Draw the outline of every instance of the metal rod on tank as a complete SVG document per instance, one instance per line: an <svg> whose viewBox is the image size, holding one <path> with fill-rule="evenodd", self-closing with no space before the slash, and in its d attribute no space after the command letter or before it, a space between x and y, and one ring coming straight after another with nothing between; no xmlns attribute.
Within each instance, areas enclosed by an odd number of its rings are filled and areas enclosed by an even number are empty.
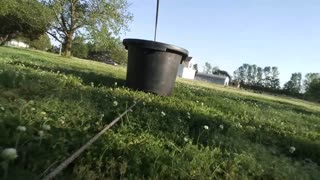
<svg viewBox="0 0 320 180"><path fill-rule="evenodd" d="M159 1L161 0L157 0L156 14L155 28L154 39L154 41L156 41L157 31L158 17L159 5Z"/></svg>

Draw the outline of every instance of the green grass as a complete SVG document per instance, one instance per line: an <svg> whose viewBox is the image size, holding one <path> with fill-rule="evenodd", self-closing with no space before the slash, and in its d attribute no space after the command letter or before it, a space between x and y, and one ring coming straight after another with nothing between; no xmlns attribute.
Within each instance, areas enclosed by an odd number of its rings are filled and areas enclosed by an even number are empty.
<svg viewBox="0 0 320 180"><path fill-rule="evenodd" d="M0 159L3 168L0 171L0 179L8 169L8 179L40 179L48 167L57 165L94 135L135 101L140 100L137 106L116 125L104 135L62 173L57 179L259 179L318 179L320 175L320 105L286 97L265 95L200 82L177 79L174 95L170 97L162 97L151 94L129 90L123 86L125 82L125 68L108 65L74 58L66 59L49 53L0 47L0 150L17 146L18 158L9 162L4 159ZM28 129L24 133L16 130L17 126L24 126ZM49 124L50 130L43 129ZM39 131L43 131L43 136L39 136ZM115 100L118 104L114 105Z"/></svg>

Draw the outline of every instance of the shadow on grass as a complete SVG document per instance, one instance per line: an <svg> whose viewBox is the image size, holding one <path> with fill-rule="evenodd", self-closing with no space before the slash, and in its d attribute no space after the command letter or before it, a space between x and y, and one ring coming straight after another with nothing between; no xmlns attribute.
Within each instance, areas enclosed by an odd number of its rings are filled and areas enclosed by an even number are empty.
<svg viewBox="0 0 320 180"><path fill-rule="evenodd" d="M91 72L88 70L76 70L68 68L58 67L48 67L40 65L38 65L23 61L15 61L11 63L9 63L13 65L22 64L26 67L43 70L49 72L58 72L63 73L68 75L72 75L78 77L80 77L85 85L91 85L91 83L94 83L94 85L100 85L105 86L107 87L114 86L115 82L117 82L118 86L122 86L125 85L125 80L121 78L115 77L112 73L100 74L102 73Z"/></svg>
<svg viewBox="0 0 320 180"><path fill-rule="evenodd" d="M242 137L248 139L253 143L260 143L266 146L274 145L278 147L281 152L285 155L299 159L304 159L308 158L320 164L320 144L316 142L307 139L297 138L283 134L275 129L269 128L258 128L259 125L252 121L247 124L242 124L242 126L252 126L256 128L256 131L251 131L244 129L238 129L234 128L236 122L231 122L224 119L226 117L218 116L208 116L198 113L192 114L191 118L185 122L188 123L184 125L179 122L178 117L188 119L186 113L186 109L179 109L173 106L164 106L158 102L148 103L148 107L139 107L149 109L152 111L159 111L159 116L161 111L172 114L175 119L168 119L165 121L155 121L155 126L156 130L154 134L155 135L163 133L168 135L177 142L182 143L183 139L179 136L180 140L176 139L176 133L183 133L179 132L172 133L172 129L178 129L183 127L182 131L187 134L195 140L204 145L213 145L201 136L199 139L200 133L203 133L203 126L216 127L210 130L212 136L205 137L213 140L216 132L236 138ZM101 111L109 108L106 104L106 100L112 102L113 98L105 99L106 91L100 91L98 87L92 90L82 89L72 89L64 88L62 93L56 94L56 91L47 91L41 95L42 98L55 96L57 98L64 100L71 100L75 101L79 100L79 95L86 96L90 103ZM113 86L115 81L124 83L124 80L94 73L81 72L62 68L58 68L60 71L76 75L86 80L88 85L92 82L103 84L109 86ZM131 102L135 97L119 96L112 94L110 95L116 97L119 102ZM145 124L144 128L147 128L146 121L140 118L142 113L149 113L147 112L141 112L137 114L138 124L142 125ZM26 91L19 91L20 95L30 98L32 92ZM175 98L179 98L179 101L186 106L192 102L179 97L172 97ZM288 148L293 145L297 149L294 154L290 154ZM224 126L223 131L219 130L219 124ZM261 103L258 101L247 99L254 102ZM49 71L53 69L49 68L45 69ZM148 117L152 120L155 117ZM163 97L167 99L171 97ZM34 95L39 97L39 94ZM30 92L27 95L26 92Z"/></svg>
<svg viewBox="0 0 320 180"><path fill-rule="evenodd" d="M253 144L260 143L266 147L273 145L278 148L282 155L299 160L309 159L320 164L320 144L306 139L291 137L276 131L276 129L262 128L255 131L249 131L244 128L234 128L235 123L228 121L222 116L212 116L199 113L192 113L190 120L187 116L186 108L178 108L174 106L164 105L158 102L152 102L145 106L140 103L132 114L135 118L137 129L142 131L150 128L150 122L154 122L151 127L150 133L157 137L162 137L171 139L182 146L184 142L184 134L193 139L193 143L198 143L204 146L219 146L222 148L244 151L246 146L234 145L235 142L223 142L223 140L238 139L244 139L249 141ZM109 110L111 103L106 104L106 101L113 102L112 97L106 98L106 91L101 91L98 87L89 91L82 89L62 89L63 93L55 97L63 101L71 100L78 101L80 95L84 95L91 105L99 111ZM39 67L46 71L58 71L76 76L82 78L85 84L90 85L91 82L108 86L112 86L116 80L119 84L124 83L124 80L115 78L110 74L98 74L91 72L76 71L68 68L59 68ZM90 136L94 134L99 130L93 129L90 131L79 131L75 132L79 138L75 142L71 142L67 145L70 145L68 153L72 152L81 145L85 141L81 137L86 137L89 132ZM119 95L111 94L120 102L132 102L135 97L127 95ZM143 113L146 113L158 110L159 116L161 111L166 112L166 116L162 118L153 116L144 116ZM117 114L108 113L104 118L106 123L110 122ZM45 98L49 98L55 95L53 91L49 91L43 94ZM191 102L180 97L172 97L179 98L180 102L186 106ZM242 124L243 127L248 126L258 127L260 125L250 121L250 124ZM296 147L296 152L290 154L288 148L292 146ZM24 91L18 91L19 95L27 97L31 94L24 94ZM59 129L59 133L68 133L69 129ZM27 67L36 68L40 66L33 67L29 64L23 62ZM223 139L218 140L215 136L228 137ZM206 124L210 130L203 129ZM224 129L219 129L219 125L223 125ZM182 122L178 121L180 116L183 120ZM213 140L217 141L221 144L216 144ZM258 101L256 103L262 103Z"/></svg>
<svg viewBox="0 0 320 180"><path fill-rule="evenodd" d="M186 136L192 138L194 144L200 144L204 146L211 146L215 147L219 146L223 150L225 149L237 152L245 151L252 154L252 150L245 149L251 144L236 144L236 141L240 139L244 142L248 142L253 144L257 144L257 136L259 136L259 141L267 148L271 145L277 146L281 154L275 156L285 155L285 156L299 160L303 160L308 158L315 162L319 163L320 151L318 143L283 135L272 129L260 129L254 132L247 131L243 128L239 129L234 128L234 123L227 121L222 117L216 116L204 115L200 113L191 113L191 119L187 118L187 113L185 108L180 109L174 106L170 106L164 105L158 102L151 102L145 106L140 102L129 115L133 117L128 123L132 123L136 133L145 131L151 128L148 132L156 137L171 139L179 146L183 147L185 143L183 137ZM75 101L79 100L79 94L84 95L85 97L97 111L109 111L111 103L106 104L106 101L112 102L112 97L106 98L106 91L101 91L98 87L90 90L78 89L77 92L67 88L61 97L56 97L63 101ZM100 130L92 128L87 131L74 130L68 129L56 129L57 136L63 136L72 132L74 138L66 144L67 151L65 155L71 154L88 139L84 137L92 136ZM135 99L134 95L114 95L122 108L125 102L129 104ZM151 117L142 113L151 112L155 112L160 114L161 110L168 114L160 119L160 116L155 119L154 115ZM44 156L49 155L44 153L50 152L49 148L51 144L55 144L55 138L47 142L46 149L41 150ZM118 113L109 113L104 118L106 124L116 117ZM288 148L291 145L296 147L297 151L293 154L289 153ZM181 103L187 105L191 102L186 100L181 100ZM72 164L65 172L72 172ZM257 128L259 124L246 124ZM119 124L112 128L116 133ZM53 96L50 92L45 95L49 98ZM24 96L23 91L19 91L19 96ZM205 125L209 127L209 131L204 129ZM28 163L26 162L22 167L28 167ZM224 129L219 129L220 124L224 126ZM180 117L184 120L181 122L177 119ZM257 154L254 154L255 158L258 159ZM52 157L53 161L58 157ZM42 172L34 172L38 174ZM217 139L217 136L222 139ZM38 154L41 158L41 153Z"/></svg>

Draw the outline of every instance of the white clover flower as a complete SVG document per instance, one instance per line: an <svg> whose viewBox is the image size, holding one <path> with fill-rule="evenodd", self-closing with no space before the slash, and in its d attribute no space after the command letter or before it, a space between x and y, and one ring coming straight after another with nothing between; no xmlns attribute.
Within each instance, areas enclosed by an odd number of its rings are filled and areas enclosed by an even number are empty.
<svg viewBox="0 0 320 180"><path fill-rule="evenodd" d="M39 114L44 115L48 114L47 113L43 111Z"/></svg>
<svg viewBox="0 0 320 180"><path fill-rule="evenodd" d="M187 142L188 142L189 139L186 137L184 137L184 141Z"/></svg>
<svg viewBox="0 0 320 180"><path fill-rule="evenodd" d="M202 101L201 106L204 106L204 103Z"/></svg>
<svg viewBox="0 0 320 180"><path fill-rule="evenodd" d="M0 108L3 112L5 109L2 105Z"/></svg>
<svg viewBox="0 0 320 180"><path fill-rule="evenodd" d="M165 112L161 111L161 116L163 117L167 114Z"/></svg>
<svg viewBox="0 0 320 180"><path fill-rule="evenodd" d="M31 109L31 111L35 111L36 110L33 106Z"/></svg>
<svg viewBox="0 0 320 180"><path fill-rule="evenodd" d="M1 157L4 159L9 160L13 160L17 158L18 157L17 152L18 151L14 148L7 148L3 150L1 154Z"/></svg>
<svg viewBox="0 0 320 180"><path fill-rule="evenodd" d="M19 126L16 128L18 131L25 132L26 131L26 127L24 126Z"/></svg>
<svg viewBox="0 0 320 180"><path fill-rule="evenodd" d="M199 103L198 99L196 102L197 103Z"/></svg>
<svg viewBox="0 0 320 180"><path fill-rule="evenodd" d="M38 133L40 137L43 137L44 135L44 131L40 130Z"/></svg>
<svg viewBox="0 0 320 180"><path fill-rule="evenodd" d="M51 126L49 125L43 125L42 127L43 129L48 131L51 130Z"/></svg>
<svg viewBox="0 0 320 180"><path fill-rule="evenodd" d="M94 83L93 82L90 83L92 88L93 86L94 88Z"/></svg>
<svg viewBox="0 0 320 180"><path fill-rule="evenodd" d="M208 130L210 128L206 125L205 125L202 127L206 130Z"/></svg>
<svg viewBox="0 0 320 180"><path fill-rule="evenodd" d="M113 106L117 106L118 104L117 100L116 102L115 100L113 103Z"/></svg>
<svg viewBox="0 0 320 180"><path fill-rule="evenodd" d="M117 86L117 82L115 82L114 85Z"/></svg>
<svg viewBox="0 0 320 180"><path fill-rule="evenodd" d="M47 120L47 117L43 117L43 120Z"/></svg>
<svg viewBox="0 0 320 180"><path fill-rule="evenodd" d="M222 131L224 128L224 127L221 123L221 125L219 125L219 127Z"/></svg>
<svg viewBox="0 0 320 180"><path fill-rule="evenodd" d="M292 145L289 149L290 154L291 153L294 153L296 150L297 149L293 146Z"/></svg>
<svg viewBox="0 0 320 180"><path fill-rule="evenodd" d="M284 122L281 122L281 125L284 125Z"/></svg>

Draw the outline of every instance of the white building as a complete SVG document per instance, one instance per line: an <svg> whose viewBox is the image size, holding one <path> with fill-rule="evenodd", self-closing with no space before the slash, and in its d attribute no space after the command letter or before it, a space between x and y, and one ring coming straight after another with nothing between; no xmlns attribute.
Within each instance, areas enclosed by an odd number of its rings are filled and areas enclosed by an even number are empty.
<svg viewBox="0 0 320 180"><path fill-rule="evenodd" d="M193 64L191 62L192 57L187 57L187 59L181 64L179 64L177 76L183 78L190 79L194 79L195 77L196 70L193 69Z"/></svg>
<svg viewBox="0 0 320 180"><path fill-rule="evenodd" d="M22 48L29 48L29 45L21 41L16 40L12 39L14 40L11 40L7 42L6 43L7 46L17 47Z"/></svg>

